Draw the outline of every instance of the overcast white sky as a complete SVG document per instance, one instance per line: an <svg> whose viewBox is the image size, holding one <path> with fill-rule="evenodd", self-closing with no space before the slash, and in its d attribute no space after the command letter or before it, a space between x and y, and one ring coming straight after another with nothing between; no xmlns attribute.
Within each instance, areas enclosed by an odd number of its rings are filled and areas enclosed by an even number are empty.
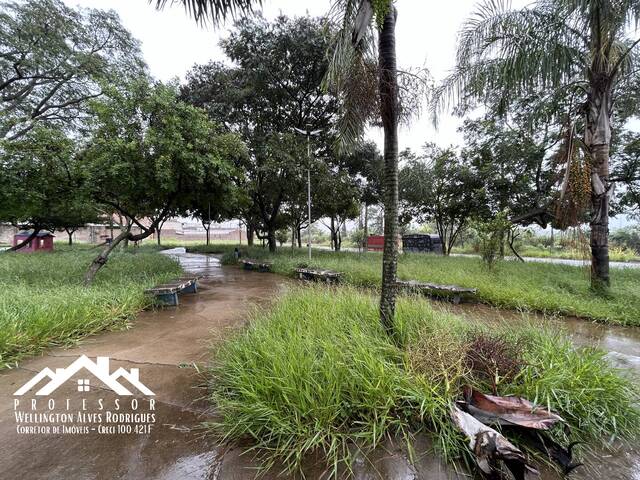
<svg viewBox="0 0 640 480"><path fill-rule="evenodd" d="M64 0L69 5L115 10L120 16L124 25L142 42L142 51L153 76L162 80L168 80L174 77L184 78L186 72L192 65L225 58L218 46L219 39L227 35L230 24L219 29L199 27L187 16L182 7L176 4L158 13L146 0ZM422 0L396 0L399 13L397 35L398 63L400 67L427 67L436 79L442 78L453 65L456 34L462 22L473 11L477 0L426 1ZM400 148L419 148L425 141L433 141L443 146L462 143L456 131L459 121L448 115L443 115L437 132L431 125L428 113L408 127L402 127L400 134ZM319 16L329 12L331 0L266 0L263 9L264 17L273 18L281 12L291 16L311 15ZM371 130L370 137L381 145L381 132ZM514 0L514 5L529 3L524 0Z"/></svg>

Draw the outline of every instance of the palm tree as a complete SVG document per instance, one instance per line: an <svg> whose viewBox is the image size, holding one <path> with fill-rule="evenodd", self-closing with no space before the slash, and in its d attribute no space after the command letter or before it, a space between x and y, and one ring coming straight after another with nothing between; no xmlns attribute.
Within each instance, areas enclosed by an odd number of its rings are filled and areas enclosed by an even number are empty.
<svg viewBox="0 0 640 480"><path fill-rule="evenodd" d="M399 232L398 221L398 125L399 117L395 38L396 10L392 0L335 0L331 10L341 26L330 69L327 75L327 85L341 94L343 99L344 113L340 126L342 145L353 145L360 139L366 125L374 117L381 121L384 129L384 246L380 308L381 322L388 333L392 334L395 313L396 279L398 252L397 237ZM210 20L217 24L230 16L250 13L254 5L260 5L262 0L172 0L183 4L188 14L199 22ZM151 0L159 8L163 8L169 0ZM372 89L372 78L377 81L376 93ZM374 52L376 41L374 30L377 30L377 58ZM378 98L378 102L372 102L371 92Z"/></svg>
<svg viewBox="0 0 640 480"><path fill-rule="evenodd" d="M435 106L437 111L447 100L493 102L508 105L511 100L532 92L550 91L556 95L572 95L582 100L571 113L581 115L583 123L583 149L590 160L591 170L591 207L592 211L590 243L592 255L591 282L594 289L607 289L609 284L608 228L609 218L609 198L612 186L609 181L609 158L613 101L621 83L637 61L633 49L640 41L631 39L626 35L632 24L640 22L640 0L536 0L532 6L518 10L511 9L508 0L486 0L461 29L455 69L439 89Z"/></svg>
<svg viewBox="0 0 640 480"><path fill-rule="evenodd" d="M394 328L398 250L397 238L399 233L398 216L398 126L399 120L398 77L396 59L395 30L397 13L392 0L336 0L332 10L341 25L326 81L327 85L337 91L342 100L343 115L339 122L340 138L343 145L351 146L358 143L367 123L378 120L382 124L384 133L384 169L383 192L384 218L384 240L380 310L381 322L388 334L393 336Z"/></svg>

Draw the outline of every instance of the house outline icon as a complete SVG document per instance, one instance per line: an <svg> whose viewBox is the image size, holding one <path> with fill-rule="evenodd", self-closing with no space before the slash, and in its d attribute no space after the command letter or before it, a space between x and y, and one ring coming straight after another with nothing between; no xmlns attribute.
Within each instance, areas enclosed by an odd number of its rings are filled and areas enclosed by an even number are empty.
<svg viewBox="0 0 640 480"><path fill-rule="evenodd" d="M58 368L54 371L47 367L42 370L13 394L19 396L23 395L40 383L43 379L48 378L50 381L37 391L35 395L40 396L49 395L67 381L78 372L84 368L92 374L117 394L123 396L130 396L134 394L118 381L121 377L126 380L139 391L144 394L149 396L156 395L139 380L139 368L133 368L129 371L121 367L112 373L109 373L109 357L97 357L95 363L85 355L82 355L66 368Z"/></svg>

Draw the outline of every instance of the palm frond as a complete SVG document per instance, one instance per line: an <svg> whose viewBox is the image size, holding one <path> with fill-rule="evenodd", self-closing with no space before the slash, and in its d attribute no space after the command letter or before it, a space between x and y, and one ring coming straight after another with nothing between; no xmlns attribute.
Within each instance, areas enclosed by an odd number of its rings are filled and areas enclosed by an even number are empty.
<svg viewBox="0 0 640 480"><path fill-rule="evenodd" d="M163 9L168 4L182 4L187 14L199 23L205 23L210 21L215 25L223 23L229 18L234 18L240 15L245 15L251 13L256 5L261 6L263 0L149 0L149 3L155 3L156 9Z"/></svg>
<svg viewBox="0 0 640 480"><path fill-rule="evenodd" d="M432 111L435 118L446 106L468 100L484 102L497 95L503 103L541 88L558 88L583 77L586 66L584 60L585 37L579 28L556 10L536 4L534 8L512 10L507 0L486 0L464 25L459 34L459 42L455 69L435 91L432 101Z"/></svg>
<svg viewBox="0 0 640 480"><path fill-rule="evenodd" d="M364 133L365 126L378 113L377 90L376 38L372 27L373 11L362 5L370 0L335 0L330 11L330 18L337 31L328 68L323 83L324 87L338 96L341 104L340 115L337 124L338 132L338 150L347 150L359 143Z"/></svg>

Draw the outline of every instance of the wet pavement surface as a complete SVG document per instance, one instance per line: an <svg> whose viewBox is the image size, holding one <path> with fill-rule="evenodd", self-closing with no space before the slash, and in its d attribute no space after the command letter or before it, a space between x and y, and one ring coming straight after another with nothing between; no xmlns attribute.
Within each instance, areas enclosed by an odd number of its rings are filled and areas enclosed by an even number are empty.
<svg viewBox="0 0 640 480"><path fill-rule="evenodd" d="M66 350L54 349L41 356L24 361L17 369L0 372L0 479L97 479L235 479L255 478L257 462L238 448L222 447L204 434L200 424L214 416L207 402L205 380L192 365L205 365L209 359L211 342L225 337L231 331L242 327L253 305L266 305L287 287L289 280L272 274L248 272L235 268L222 267L214 256L189 254L177 249L172 252L187 272L202 275L198 294L180 296L180 306L140 313L130 330L106 333L86 339L79 346ZM119 397L104 384L92 377L90 390L80 393L78 382L88 375L78 373L49 396L39 397L34 394L37 388L20 397L12 394L44 368L66 368L82 354L94 360L99 356L110 357L110 371L139 369L139 380L156 394L152 397L136 392L132 397ZM367 459L357 456L353 466L354 479L441 479L464 478L434 455L427 439L419 436L414 447L417 457L413 463L409 461L403 442L388 440ZM84 413L152 414L156 417L139 433L17 433L16 411L43 412L59 410ZM577 319L563 319L562 325L569 330L577 344L597 344L610 352L613 360L638 372L640 368L640 330L591 324ZM640 480L640 454L630 446L613 453L607 452L570 476L575 479ZM493 321L518 321L523 315L478 305L443 306L466 316ZM305 466L306 479L320 478L323 473L322 459L310 459ZM543 479L560 478L551 473L543 473ZM268 479L277 477L274 471L261 477ZM121 382L130 388L135 382Z"/></svg>
<svg viewBox="0 0 640 480"><path fill-rule="evenodd" d="M107 333L85 339L79 346L68 349L54 349L41 356L25 360L17 369L0 371L0 478L8 480L62 479L177 479L253 478L253 474L219 477L221 466L234 471L221 462L221 449L203 435L200 424L210 416L203 379L191 365L207 363L209 356L210 342L243 325L251 305L268 303L287 281L273 274L254 274L233 268L223 270L215 257L186 255L180 258L186 269L204 276L197 295L180 295L180 306L141 313L130 330ZM115 410L115 399L120 399L120 412L132 412L131 397L119 397L92 376L90 392L78 393L76 381L88 376L79 372L50 395L41 398L34 394L37 388L21 397L13 396L14 392L42 369L65 368L83 354L94 360L99 356L110 357L110 370L138 368L140 381L154 393L155 409L150 413L147 403L150 397L137 393L132 397L139 401L137 412L156 414L150 432L105 434L43 433L17 433L14 400L20 401L19 411L49 412L49 400L55 401L55 412L65 411L69 400L71 412L96 413ZM31 400L37 400L36 410L32 410ZM99 398L104 410L100 411Z"/></svg>

